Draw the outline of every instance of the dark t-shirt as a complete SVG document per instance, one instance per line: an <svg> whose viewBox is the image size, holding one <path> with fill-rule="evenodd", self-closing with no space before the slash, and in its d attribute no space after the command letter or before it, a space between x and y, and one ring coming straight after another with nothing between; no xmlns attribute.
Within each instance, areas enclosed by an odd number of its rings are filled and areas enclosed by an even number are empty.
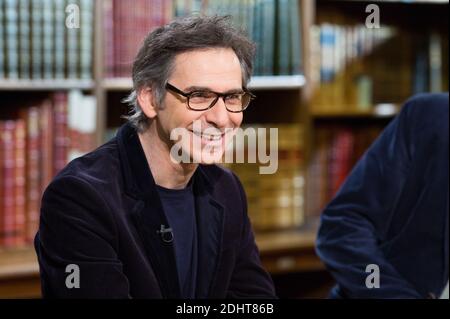
<svg viewBox="0 0 450 319"><path fill-rule="evenodd" d="M197 266L197 237L196 224L195 203L192 184L191 181L185 189L168 189L157 185L157 187L168 222L173 231L175 251L177 266L182 298L195 298Z"/></svg>

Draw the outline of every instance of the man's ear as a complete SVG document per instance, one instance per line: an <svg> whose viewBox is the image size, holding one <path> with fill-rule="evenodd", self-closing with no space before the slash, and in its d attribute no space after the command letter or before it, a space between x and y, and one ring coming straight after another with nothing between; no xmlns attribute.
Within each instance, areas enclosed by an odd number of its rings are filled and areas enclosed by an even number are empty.
<svg viewBox="0 0 450 319"><path fill-rule="evenodd" d="M157 108L154 97L152 93L152 89L147 87L146 87L137 92L137 100L139 104L139 105L146 116L151 119L155 118L157 116L157 112L156 108Z"/></svg>

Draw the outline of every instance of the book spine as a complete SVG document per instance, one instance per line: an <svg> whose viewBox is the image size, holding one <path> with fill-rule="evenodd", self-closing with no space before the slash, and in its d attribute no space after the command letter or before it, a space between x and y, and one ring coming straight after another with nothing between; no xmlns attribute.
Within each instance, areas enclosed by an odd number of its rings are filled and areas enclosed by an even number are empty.
<svg viewBox="0 0 450 319"><path fill-rule="evenodd" d="M245 29L249 38L253 41L254 39L254 31L253 27L254 23L254 12L255 0L246 0L245 3L245 14L246 12L244 24L245 28Z"/></svg>
<svg viewBox="0 0 450 319"><path fill-rule="evenodd" d="M79 72L79 67L80 63L79 59L80 53L80 28L75 26L71 26L67 28L67 71L69 79L78 79L80 75ZM67 0L66 4L69 5L69 4L77 6L80 8L79 0ZM80 14L79 10L77 14Z"/></svg>
<svg viewBox="0 0 450 319"><path fill-rule="evenodd" d="M436 33L431 33L429 36L429 70L430 74L429 76L430 82L430 86L429 91L433 93L442 92L443 89L442 84L442 52L440 35Z"/></svg>
<svg viewBox="0 0 450 319"><path fill-rule="evenodd" d="M19 247L26 245L26 226L25 222L26 210L25 167L25 153L26 149L25 140L26 142L25 134L26 125L24 119L17 119L14 134L14 177L14 214L15 246Z"/></svg>
<svg viewBox="0 0 450 319"><path fill-rule="evenodd" d="M40 122L41 140L40 142L42 155L41 166L41 171L42 175L41 182L41 189L44 190L48 185L53 177L53 153L54 149L53 144L53 111L52 104L51 100L46 99L42 102L40 112Z"/></svg>
<svg viewBox="0 0 450 319"><path fill-rule="evenodd" d="M290 44L290 29L289 31L290 25L289 17L291 8L289 6L289 0L280 0L278 3L278 17L277 21L278 27L278 43L277 47L278 53L277 59L278 69L278 74L282 75L286 75L290 74Z"/></svg>
<svg viewBox="0 0 450 319"><path fill-rule="evenodd" d="M290 15L289 19L290 23L290 36L291 58L291 67L290 74L300 74L302 70L301 71L302 66L301 63L302 59L301 44L301 14L298 0L290 0L291 4L290 5Z"/></svg>
<svg viewBox="0 0 450 319"><path fill-rule="evenodd" d="M80 122L79 118L84 110L82 104L83 106L83 98L81 90L71 90L68 95L68 120L67 118L68 126L68 134L70 142L68 148L68 162L82 155L80 149L81 140L78 126Z"/></svg>
<svg viewBox="0 0 450 319"><path fill-rule="evenodd" d="M0 79L5 77L6 74L5 69L5 56L4 51L5 47L4 38L4 18L5 20L3 6L4 8L4 0L0 0L0 51Z"/></svg>
<svg viewBox="0 0 450 319"><path fill-rule="evenodd" d="M42 27L43 23L42 19L43 17L42 10L43 0L32 0L31 30L31 34L32 42L31 41L32 49L31 55L32 57L32 79L42 79L42 66L43 62L42 53L42 46L43 40Z"/></svg>
<svg viewBox="0 0 450 319"><path fill-rule="evenodd" d="M53 46L54 44L54 25L53 4L53 0L44 0L42 10L43 26L42 30L44 35L43 40L43 75L44 79L50 79L54 78L53 66L54 66L54 50Z"/></svg>
<svg viewBox="0 0 450 319"><path fill-rule="evenodd" d="M163 24L166 24L170 22L175 16L174 8L175 4L175 1L163 1L163 9L164 19Z"/></svg>
<svg viewBox="0 0 450 319"><path fill-rule="evenodd" d="M262 72L263 75L274 75L274 60L275 38L275 0L265 0L262 5L263 5L262 20L263 22L261 26L263 34L262 49L263 50L262 57L263 57Z"/></svg>
<svg viewBox="0 0 450 319"><path fill-rule="evenodd" d="M114 29L114 55L115 63L114 74L117 78L122 76L122 63L124 54L123 53L123 48L126 44L124 43L125 39L123 35L125 31L124 32L125 24L125 19L124 8L122 8L124 2L120 0L113 0ZM129 4L128 13L132 12L132 9L134 5L134 1L133 3Z"/></svg>
<svg viewBox="0 0 450 319"><path fill-rule="evenodd" d="M92 79L92 73L93 37L93 0L81 0L81 11L80 40L80 44L81 48L80 53L80 59L81 79Z"/></svg>
<svg viewBox="0 0 450 319"><path fill-rule="evenodd" d="M83 141L80 148L82 154L92 151L95 147L96 116L96 100L94 96L88 96L83 96L82 102L79 106L80 110L80 115L78 118L79 123L76 125L81 136L80 140Z"/></svg>
<svg viewBox="0 0 450 319"><path fill-rule="evenodd" d="M25 79L30 79L30 60L31 62L30 53L30 0L20 0L19 5L19 19L20 23L19 30L19 40L20 54L19 58L20 62L20 78Z"/></svg>
<svg viewBox="0 0 450 319"><path fill-rule="evenodd" d="M253 29L253 33L255 36L254 40L256 44L256 48L255 65L254 75L261 75L263 71L262 70L264 61L263 60L263 49L262 45L263 41L262 27L264 23L263 18L263 9L262 11L263 0L255 0L255 14L254 12L255 17Z"/></svg>
<svg viewBox="0 0 450 319"><path fill-rule="evenodd" d="M15 166L14 141L15 121L11 120L8 120L3 123L2 139L3 145L3 156L2 160L3 168L3 186L2 229L1 229L3 240L3 246L7 248L15 247L16 238L15 229L16 225L15 220L15 204L14 173Z"/></svg>
<svg viewBox="0 0 450 319"><path fill-rule="evenodd" d="M321 27L320 41L321 47L321 64L320 77L322 83L326 83L331 82L334 78L334 52L335 42L334 29L332 25L328 24L323 24Z"/></svg>
<svg viewBox="0 0 450 319"><path fill-rule="evenodd" d="M28 243L32 243L38 227L39 219L40 197L43 190L41 188L41 169L40 171L41 163L41 154L40 131L39 124L40 118L39 107L35 106L27 108L27 141L26 146L27 150L26 155L26 164L27 162L26 171L26 195L27 201L26 224L26 238Z"/></svg>
<svg viewBox="0 0 450 319"><path fill-rule="evenodd" d="M54 169L53 176L60 172L59 171L63 169L67 162L68 143L67 124L67 97L66 93L62 92L57 92L53 95L54 113Z"/></svg>
<svg viewBox="0 0 450 319"><path fill-rule="evenodd" d="M5 26L6 50L7 66L8 74L8 78L15 79L19 78L19 63L18 59L19 55L19 51L18 40L19 36L18 28L19 30L18 7L18 0L6 0L5 7L5 12L6 22Z"/></svg>
<svg viewBox="0 0 450 319"><path fill-rule="evenodd" d="M4 242L4 211L5 189L4 166L5 161L4 160L4 141L5 123L4 121L0 121L0 248L3 246Z"/></svg>
<svg viewBox="0 0 450 319"><path fill-rule="evenodd" d="M104 22L104 27L103 25L104 30L105 48L105 74L108 79L114 77L114 33L113 0L106 0L103 2Z"/></svg>
<svg viewBox="0 0 450 319"><path fill-rule="evenodd" d="M65 14L64 1L55 1L53 9L54 9L53 15L54 17L54 63L54 70L56 79L61 79L65 78L65 75L66 37Z"/></svg>

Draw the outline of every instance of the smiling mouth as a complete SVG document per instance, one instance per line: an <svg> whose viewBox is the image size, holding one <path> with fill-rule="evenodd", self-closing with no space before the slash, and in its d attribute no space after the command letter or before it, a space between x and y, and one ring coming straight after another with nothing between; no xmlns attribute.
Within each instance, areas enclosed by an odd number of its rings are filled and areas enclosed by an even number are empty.
<svg viewBox="0 0 450 319"><path fill-rule="evenodd" d="M211 141L218 141L222 139L224 137L225 133L217 134L206 134L204 133L191 130L189 131L193 133L193 134L203 139L205 139Z"/></svg>

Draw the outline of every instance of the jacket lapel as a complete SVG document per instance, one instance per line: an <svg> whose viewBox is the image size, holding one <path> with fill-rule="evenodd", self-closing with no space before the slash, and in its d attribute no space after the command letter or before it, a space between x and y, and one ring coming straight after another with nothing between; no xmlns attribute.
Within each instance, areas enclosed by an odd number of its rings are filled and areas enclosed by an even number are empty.
<svg viewBox="0 0 450 319"><path fill-rule="evenodd" d="M181 293L175 257L175 250L172 242L165 242L158 232L162 225L169 227L157 189L143 150L136 132L129 124L125 124L118 132L117 138L119 146L119 154L124 177L125 193L136 200L131 210L132 218L146 249L146 253L159 283L164 298L181 298ZM194 191L197 222L198 250L198 261L196 293L197 297L205 298L211 295L211 288L214 284L221 259L221 251L224 223L224 207L212 197L213 185L204 171L202 166L199 166L194 175Z"/></svg>
<svg viewBox="0 0 450 319"><path fill-rule="evenodd" d="M221 261L221 250L223 238L224 220L224 209L222 205L213 198L211 194L212 190L212 186L200 165L197 170L195 176L194 186L197 223L198 249L198 264L197 275L196 298L206 298L211 296L211 290L216 280L219 265Z"/></svg>
<svg viewBox="0 0 450 319"><path fill-rule="evenodd" d="M446 204L445 221L444 226L445 224L444 237L444 285L449 279L449 194L448 189L447 187L447 192L446 200L447 198Z"/></svg>
<svg viewBox="0 0 450 319"><path fill-rule="evenodd" d="M131 210L131 216L142 240L149 260L159 283L162 293L165 298L179 298L181 296L173 242L164 241L159 231L163 224L166 228L170 227L166 217L151 173L143 150L135 130L129 124L125 124L120 130L117 136L120 158L124 177L125 191L129 197L133 197L136 201Z"/></svg>

